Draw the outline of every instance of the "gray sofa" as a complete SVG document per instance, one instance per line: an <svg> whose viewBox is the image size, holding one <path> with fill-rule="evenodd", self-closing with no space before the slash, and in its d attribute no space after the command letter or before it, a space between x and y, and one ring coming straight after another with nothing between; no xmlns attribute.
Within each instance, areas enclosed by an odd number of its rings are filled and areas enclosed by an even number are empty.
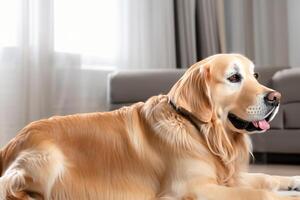
<svg viewBox="0 0 300 200"><path fill-rule="evenodd" d="M285 67L257 67L256 70L259 74L259 81L265 85L281 92L283 97L279 112L271 125L271 129L266 133L252 135L254 152L261 153L277 153L300 154L300 69ZM129 105L140 101L144 101L151 96L161 94L166 94L172 86L183 74L186 70L173 70L140 70L120 71L110 74L108 80L108 105L110 110L119 108L125 105Z"/></svg>

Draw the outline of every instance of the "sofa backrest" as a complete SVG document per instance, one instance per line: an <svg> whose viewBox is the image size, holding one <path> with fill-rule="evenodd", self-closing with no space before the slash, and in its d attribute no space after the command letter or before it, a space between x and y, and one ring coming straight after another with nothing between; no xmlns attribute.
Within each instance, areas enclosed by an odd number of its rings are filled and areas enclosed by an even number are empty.
<svg viewBox="0 0 300 200"><path fill-rule="evenodd" d="M177 80L184 74L185 70L183 69L168 69L162 70L156 69L154 70L136 70L118 71L109 75L108 82L108 106L110 110L112 110L141 101L146 101L149 97L160 94L166 94ZM290 97L290 92L297 93L291 90L286 94L286 88L290 88L288 81L289 79L289 67L256 67L255 71L259 73L259 82L264 85L270 87L283 93L283 99L287 98L293 102L293 97ZM289 117L294 112L299 112L293 106L293 104L286 104L285 99L276 117L272 122L271 127L275 129L281 129L287 125L288 126L293 127L295 124L291 120L284 126L284 118L283 107L286 107L287 113L285 117ZM295 81L293 78L293 84L297 84L297 77ZM300 99L297 95L296 99ZM281 87L281 81L283 84ZM300 83L298 83L298 84L300 88ZM300 93L298 93L299 97ZM288 110L292 109L292 111Z"/></svg>
<svg viewBox="0 0 300 200"><path fill-rule="evenodd" d="M112 110L141 101L146 101L149 97L160 94L166 94L180 77L184 74L185 70L183 69L155 69L151 70L138 70L118 71L113 73L109 75L108 82L108 106L110 110Z"/></svg>

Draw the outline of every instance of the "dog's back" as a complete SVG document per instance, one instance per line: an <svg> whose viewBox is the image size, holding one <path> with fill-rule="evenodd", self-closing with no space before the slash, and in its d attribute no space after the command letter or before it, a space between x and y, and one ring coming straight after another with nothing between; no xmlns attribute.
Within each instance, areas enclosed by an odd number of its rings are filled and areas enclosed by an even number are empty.
<svg viewBox="0 0 300 200"><path fill-rule="evenodd" d="M154 148L150 147L144 121L139 114L142 103L113 112L84 114L61 117L56 117L32 123L23 129L20 134L1 150L0 167L2 174L0 181L0 199L6 199L9 194L17 199L24 199L24 194L28 195L25 199L31 196L36 198L51 199L149 199L156 195L159 185L158 181L162 170L162 162Z"/></svg>

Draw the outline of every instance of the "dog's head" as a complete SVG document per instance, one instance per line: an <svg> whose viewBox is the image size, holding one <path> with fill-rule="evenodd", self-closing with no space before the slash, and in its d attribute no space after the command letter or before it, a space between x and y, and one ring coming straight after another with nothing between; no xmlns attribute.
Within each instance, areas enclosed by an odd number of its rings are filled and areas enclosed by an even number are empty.
<svg viewBox="0 0 300 200"><path fill-rule="evenodd" d="M169 94L169 98L173 101L176 106L181 107L188 111L200 121L204 123L208 123L217 120L221 121L226 128L236 132L248 133L263 132L270 128L269 122L273 119L278 110L280 101L281 95L277 92L260 84L257 80L257 75L254 71L254 65L250 60L243 56L238 54L219 54L210 57L191 66L180 80L174 85Z"/></svg>

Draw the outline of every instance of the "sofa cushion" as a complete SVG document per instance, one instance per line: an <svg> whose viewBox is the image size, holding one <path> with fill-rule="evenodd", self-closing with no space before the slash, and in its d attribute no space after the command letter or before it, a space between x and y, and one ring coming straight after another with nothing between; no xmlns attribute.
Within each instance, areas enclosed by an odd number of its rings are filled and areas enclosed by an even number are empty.
<svg viewBox="0 0 300 200"><path fill-rule="evenodd" d="M284 127L283 112L283 107L281 106L276 116L275 117L272 121L270 125L271 125L271 129L283 129Z"/></svg>
<svg viewBox="0 0 300 200"><path fill-rule="evenodd" d="M299 129L300 127L300 101L296 103L291 103L284 105L283 104L284 110L284 127L288 129Z"/></svg>
<svg viewBox="0 0 300 200"><path fill-rule="evenodd" d="M259 134L252 134L251 137L253 145L253 151L256 152L280 153L300 153L300 147L299 143L300 129L287 129L281 130L271 129L265 133Z"/></svg>
<svg viewBox="0 0 300 200"><path fill-rule="evenodd" d="M300 69L296 68L291 69L279 71L273 76L272 81L273 89L278 90L282 95L282 103L286 103L299 102L300 100L300 88L297 86L300 86Z"/></svg>

